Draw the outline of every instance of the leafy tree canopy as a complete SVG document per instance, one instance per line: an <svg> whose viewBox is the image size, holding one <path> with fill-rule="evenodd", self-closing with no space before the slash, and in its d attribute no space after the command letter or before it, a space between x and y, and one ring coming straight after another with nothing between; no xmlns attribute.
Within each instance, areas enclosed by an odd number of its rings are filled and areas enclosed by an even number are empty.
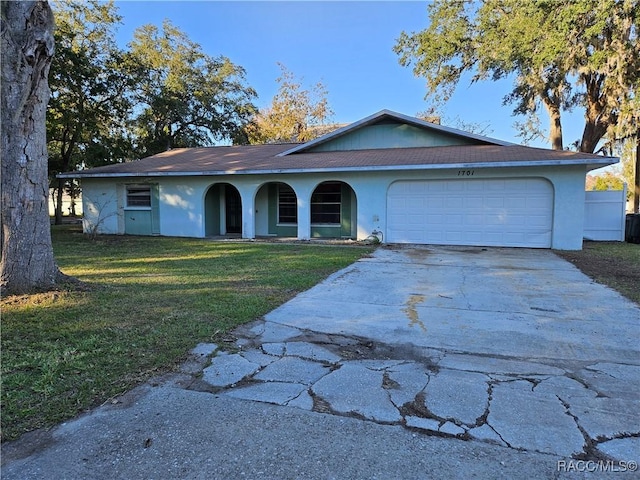
<svg viewBox="0 0 640 480"><path fill-rule="evenodd" d="M539 109L545 108L550 120L550 140L553 148L563 149L561 113L577 108L583 109L585 116L584 132L576 145L580 151L593 152L605 136L610 140L634 135L638 130L639 114L637 92L640 81L640 46L638 42L638 21L640 6L638 0L486 0L482 2L462 1L437 1L428 6L430 25L425 31L410 33L402 33L395 46L401 65L413 67L414 74L427 78L427 93L436 101L446 102L465 73L472 73L472 82L515 77L514 88L503 101L514 105L514 113L527 116L529 120L521 125L536 126Z"/></svg>
<svg viewBox="0 0 640 480"><path fill-rule="evenodd" d="M59 224L62 219L61 200L65 181L54 179L57 173L84 167L92 167L124 160L130 155L131 147L126 128L126 122L131 106L127 93L134 86L134 79L126 68L126 53L117 48L112 32L120 20L113 1L107 2L92 0L84 3L65 0L57 0L53 5L56 21L54 33L56 48L50 71L49 82L51 90L51 97L47 112L47 145L49 156L49 173L52 183L57 189L56 220Z"/></svg>
<svg viewBox="0 0 640 480"><path fill-rule="evenodd" d="M232 139L256 110L252 102L257 93L246 85L244 69L223 56L212 57L202 52L200 45L192 41L166 19L161 28L153 25L144 25L136 30L130 46L132 56L139 69L140 83L134 95L138 113L134 121L139 156L151 155L175 147L187 147L211 145L217 140Z"/></svg>
<svg viewBox="0 0 640 480"><path fill-rule="evenodd" d="M279 85L278 91L273 98L270 106L258 112L245 130L249 142L254 144L273 143L304 142L321 135L332 129L326 122L334 114L328 102L326 88L320 81L309 89L303 88L301 79L297 79L284 65L279 64L282 74L276 81Z"/></svg>
<svg viewBox="0 0 640 480"><path fill-rule="evenodd" d="M47 141L50 183L57 190L56 223L62 222L62 196L64 188L73 198L77 193L77 185L54 177L60 172L131 160L163 151L169 148L211 145L215 140L234 139L256 110L252 103L256 95L254 90L246 85L244 70L223 56L215 58L205 54L200 46L167 20L161 27L146 25L139 28L127 50L118 48L114 35L121 20L115 1L90 0L79 2L72 0L54 0L56 50L50 73L51 98L47 112Z"/></svg>
<svg viewBox="0 0 640 480"><path fill-rule="evenodd" d="M633 138L628 138L622 141L616 143L610 154L617 156L621 159L620 163L614 167L607 170L599 175L592 176L599 180L595 185L597 190L614 189L622 189L623 183L627 183L627 197L631 200L638 188L634 186L635 182L635 173L637 166L637 141Z"/></svg>
<svg viewBox="0 0 640 480"><path fill-rule="evenodd" d="M599 175L589 176L587 178L587 184L586 186L587 190L605 191L606 190L623 190L623 180L620 176L613 172L608 171Z"/></svg>

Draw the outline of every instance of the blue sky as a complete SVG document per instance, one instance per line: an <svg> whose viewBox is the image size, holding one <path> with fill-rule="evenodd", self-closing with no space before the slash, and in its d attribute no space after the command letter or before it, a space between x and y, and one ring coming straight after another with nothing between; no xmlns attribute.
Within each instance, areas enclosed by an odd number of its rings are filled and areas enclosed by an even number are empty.
<svg viewBox="0 0 640 480"><path fill-rule="evenodd" d="M327 89L329 103L335 113L333 120L339 123L351 123L383 109L388 109L413 116L427 108L425 80L414 77L410 68L401 66L392 49L402 31L420 31L428 26L427 2L409 1L298 1L237 1L233 2L201 1L116 1L119 11L124 20L117 33L118 42L124 47L131 39L135 28L145 24L161 25L164 19L168 19L202 47L204 52L212 56L224 55L246 70L248 84L258 92L257 107L268 106L277 90L276 78L280 75L279 61L308 87L320 81ZM502 107L502 97L510 91L510 81L474 83L461 83L452 99L443 110L444 123L451 125L457 117L465 122L489 125L485 135L520 144L510 106ZM581 118L564 118L565 145L580 136ZM530 145L549 149L548 142L541 140Z"/></svg>

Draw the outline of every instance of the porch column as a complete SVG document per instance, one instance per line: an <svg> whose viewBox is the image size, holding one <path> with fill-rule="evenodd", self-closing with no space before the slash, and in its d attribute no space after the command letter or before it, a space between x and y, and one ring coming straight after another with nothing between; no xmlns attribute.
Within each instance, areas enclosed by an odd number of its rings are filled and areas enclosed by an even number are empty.
<svg viewBox="0 0 640 480"><path fill-rule="evenodd" d="M297 236L298 240L309 240L311 237L311 208L310 203L313 190L313 185L306 186L292 185L296 193L297 199L297 217L298 227Z"/></svg>
<svg viewBox="0 0 640 480"><path fill-rule="evenodd" d="M252 186L238 186L238 191L240 192L242 205L242 238L249 239L255 239L255 207L254 202L255 188Z"/></svg>
<svg viewBox="0 0 640 480"><path fill-rule="evenodd" d="M245 207L243 202L242 222L243 220L242 233L242 238L251 239L255 239L255 221L254 206L252 205Z"/></svg>

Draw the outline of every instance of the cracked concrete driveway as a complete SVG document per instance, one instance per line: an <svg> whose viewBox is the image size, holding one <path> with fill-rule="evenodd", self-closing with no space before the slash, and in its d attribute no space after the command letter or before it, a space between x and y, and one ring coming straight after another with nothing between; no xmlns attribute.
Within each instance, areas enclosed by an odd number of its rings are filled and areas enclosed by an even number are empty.
<svg viewBox="0 0 640 480"><path fill-rule="evenodd" d="M591 281L570 264L545 250L432 247L382 248L267 315L265 321L244 332L243 350L233 355L217 356L205 371L205 381L235 397L295 406L387 424L398 424L426 433L447 435L466 440L490 442L511 448L577 458L640 461L640 350L639 345L640 309L613 291ZM228 364L245 366L229 374Z"/></svg>
<svg viewBox="0 0 640 480"><path fill-rule="evenodd" d="M594 282L548 250L408 246L381 248L257 321L236 330L232 349L204 343L194 350L181 375L130 393L117 402L64 425L36 441L3 449L3 478L425 478L589 478L618 471L620 478L636 478L640 451L640 308L611 290Z"/></svg>

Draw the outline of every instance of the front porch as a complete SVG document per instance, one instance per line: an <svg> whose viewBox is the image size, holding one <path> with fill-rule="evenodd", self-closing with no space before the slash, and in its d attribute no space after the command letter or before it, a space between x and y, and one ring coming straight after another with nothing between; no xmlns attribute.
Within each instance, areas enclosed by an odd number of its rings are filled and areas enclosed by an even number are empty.
<svg viewBox="0 0 640 480"><path fill-rule="evenodd" d="M310 191L295 183L269 182L260 186L254 194L226 183L212 184L207 191L204 204L205 236L213 238L218 237L230 238L265 239L281 238L290 240L329 239L357 239L357 205L356 194L350 185L341 181L323 181L313 187Z"/></svg>

